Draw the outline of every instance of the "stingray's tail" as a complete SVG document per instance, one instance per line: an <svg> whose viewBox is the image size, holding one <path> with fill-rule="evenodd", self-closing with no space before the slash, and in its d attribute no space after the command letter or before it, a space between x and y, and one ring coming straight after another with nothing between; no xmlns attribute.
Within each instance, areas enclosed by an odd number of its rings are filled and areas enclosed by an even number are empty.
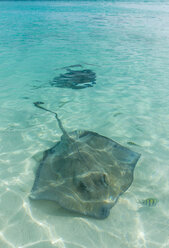
<svg viewBox="0 0 169 248"><path fill-rule="evenodd" d="M56 112L50 110L40 105L44 104L44 102L34 102L34 105L37 107L49 112L55 115L56 118L58 122L58 124L64 135L66 135L68 138L69 136L63 126L61 121L58 116Z"/></svg>

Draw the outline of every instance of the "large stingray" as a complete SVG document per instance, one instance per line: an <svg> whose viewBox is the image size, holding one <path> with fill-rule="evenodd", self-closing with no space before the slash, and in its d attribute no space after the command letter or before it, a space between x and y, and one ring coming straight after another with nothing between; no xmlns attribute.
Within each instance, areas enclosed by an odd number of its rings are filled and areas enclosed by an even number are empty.
<svg viewBox="0 0 169 248"><path fill-rule="evenodd" d="M129 149L122 146L114 141L95 132L82 130L78 130L68 133L66 131L56 113L41 106L42 102L36 102L34 106L55 114L59 126L63 133L61 140L56 143L53 147L45 151L36 173L35 181L31 193L31 198L36 199L45 199L55 201L65 208L85 215L101 219L106 218L109 214L111 209L117 201L120 195L128 189L133 180L133 172L136 164L141 154L134 152Z"/></svg>
<svg viewBox="0 0 169 248"><path fill-rule="evenodd" d="M69 68L66 67L67 71L67 72L58 76L53 78L53 79L50 83L52 86L64 88L80 89L88 87L92 87L96 82L96 73L89 69L79 70L73 70Z"/></svg>

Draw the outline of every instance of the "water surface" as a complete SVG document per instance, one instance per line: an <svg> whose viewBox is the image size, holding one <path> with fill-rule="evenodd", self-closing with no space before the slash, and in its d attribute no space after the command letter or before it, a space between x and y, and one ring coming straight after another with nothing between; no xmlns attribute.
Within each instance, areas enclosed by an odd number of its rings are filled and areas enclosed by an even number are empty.
<svg viewBox="0 0 169 248"><path fill-rule="evenodd" d="M169 248L169 214L168 210L169 202L168 194L169 188L169 123L169 21L169 4L164 1L145 2L141 1L130 2L110 1L82 1L28 2L0 2L0 104L1 108L0 123L0 247L24 248L51 248L55 247L78 248L112 247L123 248ZM35 108L32 103L36 101L44 101L49 108L57 111L67 131L71 131L79 128L98 132L142 154L141 158L135 169L133 184L113 208L109 217L102 221L76 215L61 209L57 204L49 202L31 202L28 197L34 180L37 164L32 158L34 154L49 148L60 139L61 133L53 116ZM81 90L64 89L51 87L48 82L59 73L55 69L74 64L83 64L85 68L91 69L97 73L97 83L94 87ZM137 200L155 197L160 201L155 208L146 207L141 208Z"/></svg>

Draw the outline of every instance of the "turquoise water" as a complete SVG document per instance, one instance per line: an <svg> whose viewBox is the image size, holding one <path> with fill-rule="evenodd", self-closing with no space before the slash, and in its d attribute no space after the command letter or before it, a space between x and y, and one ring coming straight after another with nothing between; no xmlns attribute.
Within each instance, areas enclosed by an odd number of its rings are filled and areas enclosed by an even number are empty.
<svg viewBox="0 0 169 248"><path fill-rule="evenodd" d="M53 247L64 248L108 248L112 247L121 248L169 248L169 194L169 87L169 4L164 1L145 2L141 1L130 2L110 1L84 1L24 2L0 2L0 104L1 108L0 123L0 247L7 248L49 248ZM31 202L28 197L33 184L37 164L32 158L36 153L47 149L60 139L61 133L56 124L54 117L33 107L33 101L44 101L49 108L57 111L67 131L78 129L85 129L97 132L108 137L133 150L142 154L134 172L134 180L130 188L123 194L107 219L103 220L98 220L87 217L83 218L63 210L53 202ZM97 75L97 84L92 88L77 90L50 87L48 82L60 72L55 69L74 64L82 64L85 68L92 69ZM149 198L155 198L159 200L158 204L154 207L140 207L137 201Z"/></svg>

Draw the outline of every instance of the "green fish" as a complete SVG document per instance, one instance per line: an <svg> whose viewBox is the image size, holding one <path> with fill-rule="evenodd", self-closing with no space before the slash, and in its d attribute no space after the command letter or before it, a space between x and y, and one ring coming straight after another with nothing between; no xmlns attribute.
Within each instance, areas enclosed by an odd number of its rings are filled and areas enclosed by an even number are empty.
<svg viewBox="0 0 169 248"><path fill-rule="evenodd" d="M144 200L139 200L139 203L144 206L155 207L159 201L158 199L153 198L149 198Z"/></svg>
<svg viewBox="0 0 169 248"><path fill-rule="evenodd" d="M128 141L127 144L133 146L141 146L131 141Z"/></svg>

